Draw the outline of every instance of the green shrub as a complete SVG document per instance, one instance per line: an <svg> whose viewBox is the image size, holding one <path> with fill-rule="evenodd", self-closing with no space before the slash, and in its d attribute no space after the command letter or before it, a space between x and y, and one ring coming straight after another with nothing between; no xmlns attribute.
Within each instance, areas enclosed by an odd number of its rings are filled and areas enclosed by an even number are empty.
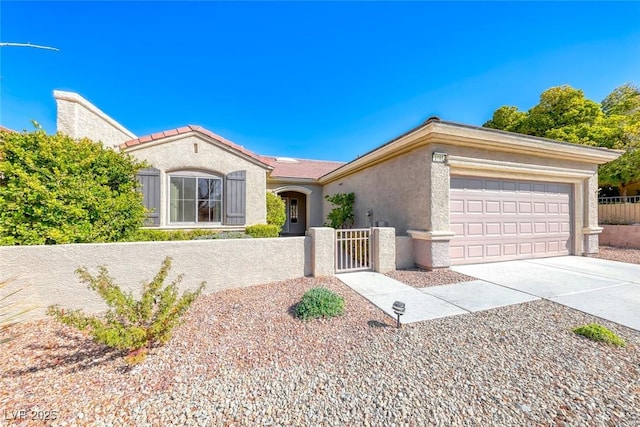
<svg viewBox="0 0 640 427"><path fill-rule="evenodd" d="M246 233L254 238L271 238L279 236L279 229L276 225L266 224L255 224L257 225L246 226Z"/></svg>
<svg viewBox="0 0 640 427"><path fill-rule="evenodd" d="M297 317L303 320L308 320L323 317L334 317L344 314L344 298L324 287L317 287L311 289L304 294L301 300L295 307L295 313Z"/></svg>
<svg viewBox="0 0 640 427"><path fill-rule="evenodd" d="M271 192L267 192L266 197L266 216L267 224L273 225L277 226L278 232L279 233L286 221L286 206L284 200L279 196Z"/></svg>
<svg viewBox="0 0 640 427"><path fill-rule="evenodd" d="M154 241L167 241L190 240L222 239L249 238L250 236L243 232L224 231L203 229L189 230L168 230L146 229L140 229L121 241L131 242Z"/></svg>
<svg viewBox="0 0 640 427"><path fill-rule="evenodd" d="M617 336L614 332L603 326L595 323L584 325L573 329L574 333L581 335L595 341L602 342L616 346L625 347L626 345L625 341L621 338Z"/></svg>
<svg viewBox="0 0 640 427"><path fill-rule="evenodd" d="M223 232L212 234L203 235L195 237L194 240L200 240L221 239L240 239L251 238L251 236L244 232L235 232L231 231L227 232Z"/></svg>
<svg viewBox="0 0 640 427"><path fill-rule="evenodd" d="M88 316L80 310L68 311L58 306L49 306L47 313L66 325L88 331L95 341L113 348L128 351L125 361L132 364L142 360L150 348L166 343L171 336L172 331L192 303L200 294L206 285L203 281L196 291L185 291L181 297L178 296L178 286L184 276L180 275L171 284L163 286L171 265L171 258L167 257L153 280L144 284L141 299L137 300L129 293L123 292L113 281L104 267L99 267L99 273L95 278L84 267L76 270L81 282L87 284L90 289L96 291L110 308L104 316Z"/></svg>
<svg viewBox="0 0 640 427"><path fill-rule="evenodd" d="M118 241L141 226L145 218L145 210L135 174L145 165L127 154L114 151L88 139L75 140L63 134L48 135L40 127L33 132L0 132L0 245L28 245Z"/></svg>
<svg viewBox="0 0 640 427"><path fill-rule="evenodd" d="M325 199L335 206L329 213L327 217L329 222L324 224L335 229L346 228L353 226L354 218L353 208L355 201L355 193L338 193L331 195L325 195Z"/></svg>
<svg viewBox="0 0 640 427"><path fill-rule="evenodd" d="M120 241L129 242L166 241L200 240L221 239L251 238L251 236L244 232L238 231L224 231L203 229L189 230L169 230L147 229L140 229Z"/></svg>

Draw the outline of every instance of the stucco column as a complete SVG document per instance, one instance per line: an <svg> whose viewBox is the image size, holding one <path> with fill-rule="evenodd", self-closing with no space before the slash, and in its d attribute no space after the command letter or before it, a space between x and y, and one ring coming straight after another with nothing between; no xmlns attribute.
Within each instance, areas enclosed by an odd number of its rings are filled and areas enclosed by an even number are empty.
<svg viewBox="0 0 640 427"><path fill-rule="evenodd" d="M314 227L309 229L309 233L311 237L311 272L313 277L327 276L331 276L335 274L335 229L327 227Z"/></svg>
<svg viewBox="0 0 640 427"><path fill-rule="evenodd" d="M372 229L372 237L373 267L375 271L383 274L392 271L396 269L395 229L392 227L376 227Z"/></svg>
<svg viewBox="0 0 640 427"><path fill-rule="evenodd" d="M581 230L582 238L582 254L588 254L597 253L599 250L599 235L603 229L598 223L598 176L597 171L589 178L584 180L583 189L583 213L583 226Z"/></svg>
<svg viewBox="0 0 640 427"><path fill-rule="evenodd" d="M427 184L430 188L428 200L430 214L427 222L428 230L408 230L407 232L413 239L414 252L416 265L428 269L450 267L449 243L454 234L449 231L449 210L450 170L448 165L442 159L433 161L433 153L428 166L430 180Z"/></svg>

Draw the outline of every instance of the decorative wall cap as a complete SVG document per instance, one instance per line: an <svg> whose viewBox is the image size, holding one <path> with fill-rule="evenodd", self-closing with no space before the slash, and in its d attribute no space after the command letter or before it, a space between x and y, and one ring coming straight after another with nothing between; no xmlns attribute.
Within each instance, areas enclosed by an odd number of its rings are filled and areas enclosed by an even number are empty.
<svg viewBox="0 0 640 427"><path fill-rule="evenodd" d="M416 230L407 230L407 234L408 234L414 239L419 240L442 241L448 241L452 239L455 235L455 233L450 231L438 231Z"/></svg>
<svg viewBox="0 0 640 427"><path fill-rule="evenodd" d="M583 235L591 235L598 234L602 233L603 229L603 227L597 226L593 226L589 227L583 227L582 230Z"/></svg>

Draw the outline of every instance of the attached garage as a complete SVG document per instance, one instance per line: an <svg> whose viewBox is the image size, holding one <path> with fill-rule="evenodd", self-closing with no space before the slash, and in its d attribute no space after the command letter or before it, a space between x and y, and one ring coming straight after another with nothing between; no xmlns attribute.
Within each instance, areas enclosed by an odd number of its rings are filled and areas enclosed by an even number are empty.
<svg viewBox="0 0 640 427"><path fill-rule="evenodd" d="M456 234L450 241L451 265L566 255L570 254L571 242L571 188L570 184L528 181L488 179L470 177L452 176L450 183L450 230Z"/></svg>
<svg viewBox="0 0 640 427"><path fill-rule="evenodd" d="M602 229L598 224L598 166L619 157L620 153L616 151L453 123L430 118L420 126L320 178L324 194L355 193L355 227L364 227L383 221L395 229L403 248L397 252L401 265L414 264L428 269L443 268L453 265L570 255L584 255L598 252L598 236ZM332 207L325 204L325 216Z"/></svg>

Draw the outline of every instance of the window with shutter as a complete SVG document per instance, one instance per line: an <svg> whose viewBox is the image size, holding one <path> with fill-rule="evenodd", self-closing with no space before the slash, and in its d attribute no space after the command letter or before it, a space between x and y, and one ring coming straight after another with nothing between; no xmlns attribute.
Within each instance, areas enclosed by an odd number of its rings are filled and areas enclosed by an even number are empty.
<svg viewBox="0 0 640 427"><path fill-rule="evenodd" d="M169 223L222 223L223 192L222 178L214 175L197 172L187 171L183 172L174 172L169 175Z"/></svg>

